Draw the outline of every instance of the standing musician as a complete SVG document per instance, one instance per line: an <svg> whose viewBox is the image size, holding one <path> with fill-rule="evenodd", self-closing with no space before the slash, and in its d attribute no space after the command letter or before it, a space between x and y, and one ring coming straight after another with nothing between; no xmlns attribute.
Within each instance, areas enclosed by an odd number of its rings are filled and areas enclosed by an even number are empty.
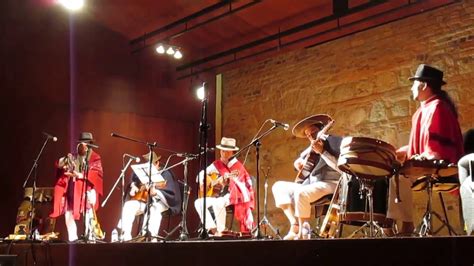
<svg viewBox="0 0 474 266"><path fill-rule="evenodd" d="M179 214L181 205L181 196L178 183L169 169L161 173L164 181L155 183L150 187L146 184L142 184L135 173L132 175L130 187L128 194L128 200L124 203L122 215L122 220L118 222L117 228L122 228L123 240L128 241L132 239L131 232L135 216L146 213L146 208L148 201L148 197L151 196L151 206L149 212L148 230L153 238L152 242L156 241L159 231L163 212L169 209L172 214ZM153 165L157 170L161 170L160 165L161 156L159 156L153 151ZM149 162L150 160L150 152L142 156ZM146 224L147 217L144 217L142 231L147 228L143 228Z"/></svg>
<svg viewBox="0 0 474 266"><path fill-rule="evenodd" d="M276 206L282 209L289 221L291 226L289 232L283 239L290 240L301 238L303 223L309 220L311 213L311 203L321 198L326 195L334 193L339 179L341 175L337 167L337 161L340 151L341 137L326 135L325 132L318 137L318 133L324 128L326 132L329 127L325 127L332 119L327 115L313 115L302 120L295 125L292 131L293 135L299 138L307 138L311 145L302 152L299 158L294 161L294 166L296 170L301 172L294 182L279 181L274 184L272 189L275 200Z"/></svg>
<svg viewBox="0 0 474 266"><path fill-rule="evenodd" d="M408 159L423 160L429 160L434 159L441 160L445 160L452 163L457 163L463 152L462 136L459 124L457 119L458 117L455 105L445 90L441 87L447 83L443 79L443 72L429 65L421 64L417 69L415 75L409 78L413 83L411 90L413 95L413 99L420 102L420 106L414 114L412 118L412 126L408 145L400 148L397 152L397 159L403 163ZM395 203L395 189L394 179L391 180L388 212L387 217L396 220L402 221L402 227L400 233L413 233L414 229L412 209L413 199L412 197L411 186L414 181L407 178L399 178L400 182L399 186L401 202Z"/></svg>
<svg viewBox="0 0 474 266"><path fill-rule="evenodd" d="M220 159L216 160L206 168L208 186L206 196L206 223L205 227L209 230L211 234L218 236L225 230L226 214L225 206L234 205L234 215L240 223L240 230L244 233L248 233L253 228L254 224L252 213L254 206L254 192L252 186L252 179L242 163L236 158L231 158L235 151L239 150L235 139L223 137L220 144L215 147L220 150ZM195 201L195 209L203 222L203 196ZM202 170L199 174L200 194L204 191L204 175ZM211 216L211 211L213 212L215 219Z"/></svg>
<svg viewBox="0 0 474 266"><path fill-rule="evenodd" d="M75 221L80 219L80 214L84 212L84 197L87 193L86 214L86 232L89 232L88 238L93 233L97 233L90 227L97 223L95 219L95 211L99 206L99 197L103 192L103 170L100 155L87 145L94 142L92 134L88 132L82 132L79 136L77 147L77 155L69 154L65 157L60 158L56 164L57 170L57 180L54 189L54 202L53 211L49 216L55 218L63 214L65 215L65 221L68 232L68 237L69 241L74 241L78 239L77 232L77 227ZM87 182L85 182L85 174L87 174ZM96 238L101 238L101 236L96 235ZM85 168L88 164L88 169Z"/></svg>

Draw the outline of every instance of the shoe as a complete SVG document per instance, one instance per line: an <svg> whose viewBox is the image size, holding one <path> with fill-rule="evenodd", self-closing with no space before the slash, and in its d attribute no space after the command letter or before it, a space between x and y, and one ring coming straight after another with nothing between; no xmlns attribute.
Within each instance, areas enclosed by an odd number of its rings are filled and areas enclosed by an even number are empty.
<svg viewBox="0 0 474 266"><path fill-rule="evenodd" d="M289 231L287 235L283 237L283 240L297 240L298 238L298 233L296 233L292 231Z"/></svg>

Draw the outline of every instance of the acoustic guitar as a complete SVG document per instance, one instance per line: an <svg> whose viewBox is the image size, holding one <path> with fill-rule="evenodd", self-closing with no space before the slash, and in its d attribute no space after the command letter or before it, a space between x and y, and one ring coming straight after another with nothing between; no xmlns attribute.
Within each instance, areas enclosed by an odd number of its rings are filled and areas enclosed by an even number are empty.
<svg viewBox="0 0 474 266"><path fill-rule="evenodd" d="M141 201L142 202L147 203L148 201L150 187L148 185L144 184L140 184L138 187L138 191L134 194L136 195L129 197L133 200ZM153 185L156 189L163 188L166 186L166 181L162 181L160 182L154 182Z"/></svg>
<svg viewBox="0 0 474 266"><path fill-rule="evenodd" d="M310 176L311 172L312 172L316 165L316 163L319 159L320 158L319 154L318 154L312 150L311 146L310 145L309 150L309 151L305 157L303 162L303 166L298 172L295 178L295 182L300 183L301 183ZM335 122L334 120L331 120L319 131L316 137L311 140L312 143L320 140L323 135L325 135Z"/></svg>
<svg viewBox="0 0 474 266"><path fill-rule="evenodd" d="M218 197L222 195L226 190L226 187L227 189L229 183L229 179L233 178L237 178L239 176L239 172L238 171L234 171L230 173L225 173L224 176L220 176L219 173L214 172L209 174L207 174L206 180L207 186L206 193L206 197ZM199 198L202 198L204 193L202 189L200 189L199 192Z"/></svg>

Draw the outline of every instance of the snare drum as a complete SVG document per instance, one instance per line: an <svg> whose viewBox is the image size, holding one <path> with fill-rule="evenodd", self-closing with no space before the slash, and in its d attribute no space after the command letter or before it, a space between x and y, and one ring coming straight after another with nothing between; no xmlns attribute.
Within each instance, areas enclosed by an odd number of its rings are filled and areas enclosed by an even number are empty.
<svg viewBox="0 0 474 266"><path fill-rule="evenodd" d="M390 176L394 173L394 164L396 161L396 151L394 147L387 143L380 140L363 137L345 137L341 143L341 149L338 164L339 169L349 174L358 176L358 177L371 179Z"/></svg>
<svg viewBox="0 0 474 266"><path fill-rule="evenodd" d="M343 206L340 214L341 222L353 225L359 225L370 220L370 217L368 201L366 195L361 196L360 189L360 182L356 177L347 175L344 182L340 182L342 187L341 192L341 197L343 202L342 206ZM374 220L382 226L386 225L386 215L388 203L388 182L387 178L381 178L370 181L374 182L373 193L373 198Z"/></svg>

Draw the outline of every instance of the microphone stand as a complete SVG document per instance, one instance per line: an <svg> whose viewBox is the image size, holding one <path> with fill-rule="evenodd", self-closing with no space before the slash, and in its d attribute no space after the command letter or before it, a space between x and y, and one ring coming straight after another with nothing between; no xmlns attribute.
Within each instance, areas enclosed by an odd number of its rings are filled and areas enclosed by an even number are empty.
<svg viewBox="0 0 474 266"><path fill-rule="evenodd" d="M260 213L259 204L260 200L259 193L260 195L259 188L259 168L260 170L259 161L259 156L260 158L259 152L261 144L260 140L264 137L269 134L278 127L278 126L274 124L271 128L266 131L259 136L253 139L249 144L244 147L230 158L229 160L230 160L238 156L242 151L247 150L250 146L254 146L256 150L256 170L257 168L256 177L256 182L257 188L256 186L257 194L256 196L257 200L257 221L255 231L255 238L259 239L263 238L261 234L260 225Z"/></svg>
<svg viewBox="0 0 474 266"><path fill-rule="evenodd" d="M199 130L200 136L199 149L199 165L203 172L203 178L204 176L203 185L203 206L202 211L203 211L202 215L203 219L201 230L199 238L204 239L208 239L209 237L206 227L206 211L207 177L207 161L208 139L208 133L209 127L207 119L207 112L208 98L207 91L205 88L205 83L203 83L204 93L204 97L202 100L201 117ZM198 188L200 185L200 181L198 176Z"/></svg>
<svg viewBox="0 0 474 266"><path fill-rule="evenodd" d="M189 239L189 235L186 222L187 211L188 203L190 192L190 188L188 184L188 180L187 176L188 172L188 162L197 158L198 157L194 155L186 156L184 160L169 167L161 170L160 173L170 169L183 164L184 168L183 185L184 185L181 210L182 212L182 218L180 223L174 228L169 232L165 231L166 235L165 240L167 240L172 235L181 227L179 238L180 241L184 241Z"/></svg>
<svg viewBox="0 0 474 266"><path fill-rule="evenodd" d="M87 224L87 206L88 198L87 187L89 168L89 159L91 152L91 148L89 145L84 159L83 179L82 190L81 195L83 195L84 199L81 204L80 211L82 208L83 212L83 218L84 230L83 234L81 238L84 243L88 243L91 237L91 230L90 217L89 220L89 227ZM95 206L91 206L92 209ZM86 146L88 145L87 143Z"/></svg>
<svg viewBox="0 0 474 266"><path fill-rule="evenodd" d="M146 220L144 225L139 236L138 235L135 239L139 238L144 237L145 241L148 241L151 237L149 230L150 209L152 204L152 198L150 195L152 183L151 175L152 177L153 157L153 150L157 145L156 141L152 143L138 140L123 136L118 134L112 133L111 136L120 138L147 145L149 152L150 156L149 161L148 186L148 195L147 204L146 208L145 213ZM157 236L152 238L162 239L161 238Z"/></svg>
<svg viewBox="0 0 474 266"><path fill-rule="evenodd" d="M47 137L44 142L36 158L33 163L33 164L23 184L23 189L25 189L28 182L31 177L31 175L34 170L33 180L32 195L30 201L31 205L29 214L28 215L30 220L29 221L29 234L26 239L33 240L37 240L35 235L33 233L33 221L35 209L35 197L37 178L37 174L38 162L42 154L44 149L48 142L50 138L51 137Z"/></svg>
<svg viewBox="0 0 474 266"><path fill-rule="evenodd" d="M121 218L120 222L121 224L121 228L123 228L123 212L125 193L125 181L124 183L125 173L126 169L128 168L134 159L130 157L127 163L121 171L120 175L112 187L109 193L101 205L102 209L105 206L108 200L117 186L119 182L120 180L121 182ZM122 235L121 233L118 237L119 242L122 242Z"/></svg>

